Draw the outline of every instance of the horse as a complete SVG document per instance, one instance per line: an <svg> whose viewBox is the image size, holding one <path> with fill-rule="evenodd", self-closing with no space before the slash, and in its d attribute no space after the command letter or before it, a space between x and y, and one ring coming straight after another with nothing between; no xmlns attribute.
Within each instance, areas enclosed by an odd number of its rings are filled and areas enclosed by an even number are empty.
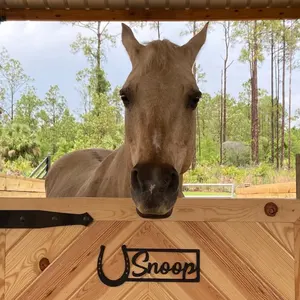
<svg viewBox="0 0 300 300"><path fill-rule="evenodd" d="M121 40L131 63L131 70L120 91L120 99L123 103L125 112L124 127L125 125L124 143L115 150L97 148L78 150L66 154L57 160L51 167L45 179L45 190L47 198L56 197L101 197L132 198L137 214L143 218L165 218L171 215L177 199L184 197L182 190L183 174L190 168L195 150L196 108L201 98L202 93L198 87L193 70L196 59L206 40L208 23L185 44L180 46L166 39L162 40L156 40L142 44L135 37L130 27L122 23L122 29Z"/></svg>

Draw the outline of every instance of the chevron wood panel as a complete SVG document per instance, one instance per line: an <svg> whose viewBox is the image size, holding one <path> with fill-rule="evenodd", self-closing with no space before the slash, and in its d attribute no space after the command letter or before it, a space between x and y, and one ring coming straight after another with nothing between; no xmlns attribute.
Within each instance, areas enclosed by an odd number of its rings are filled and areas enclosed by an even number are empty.
<svg viewBox="0 0 300 300"><path fill-rule="evenodd" d="M0 232L0 276L3 300L101 300L167 299L178 300L202 299L211 300L300 300L295 295L300 292L295 289L295 277L299 277L299 269L296 265L299 259L299 223L283 223L233 222L141 221L98 221L86 228L75 226L28 230L24 229L12 229ZM117 279L124 272L124 258L121 248L124 244L129 248L176 249L200 249L200 282L127 282L117 287L110 287L101 282L97 273L97 263L101 244L106 246L103 258L103 270L109 279ZM195 260L195 253L170 253L149 251L149 261L161 264L166 261L171 265L176 262L187 263ZM152 273L142 278L179 278L179 274L156 274ZM42 272L39 268L39 260L44 257L49 258L50 265ZM144 254L136 262L141 266L147 266ZM141 267L131 266L129 274L141 272ZM130 260L136 252L128 252ZM187 278L194 278L195 274L187 274Z"/></svg>

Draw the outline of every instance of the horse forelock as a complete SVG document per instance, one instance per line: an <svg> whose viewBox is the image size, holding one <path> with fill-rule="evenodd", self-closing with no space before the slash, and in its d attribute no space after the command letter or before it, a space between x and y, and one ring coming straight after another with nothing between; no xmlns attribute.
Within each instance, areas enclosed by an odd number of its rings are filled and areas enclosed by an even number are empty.
<svg viewBox="0 0 300 300"><path fill-rule="evenodd" d="M166 40L160 40L152 41L146 44L146 46L141 53L140 62L139 67L141 72L144 73L151 71L160 72L165 72L170 70L170 66L178 61L179 57L179 52L178 50L179 46L165 39Z"/></svg>

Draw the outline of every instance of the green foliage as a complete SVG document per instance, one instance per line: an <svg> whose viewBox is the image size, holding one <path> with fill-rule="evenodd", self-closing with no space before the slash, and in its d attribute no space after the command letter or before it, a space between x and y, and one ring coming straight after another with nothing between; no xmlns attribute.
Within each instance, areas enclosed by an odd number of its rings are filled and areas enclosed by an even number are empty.
<svg viewBox="0 0 300 300"><path fill-rule="evenodd" d="M223 143L224 163L225 165L238 166L246 166L250 164L250 148L249 146L244 144L245 143L231 141L227 141Z"/></svg>
<svg viewBox="0 0 300 300"><path fill-rule="evenodd" d="M19 157L19 158L13 161L7 161L1 168L1 173L11 174L19 176L29 176L32 171L32 166L31 161L22 157Z"/></svg>
<svg viewBox="0 0 300 300"><path fill-rule="evenodd" d="M15 97L17 92L20 92L25 85L33 79L26 75L19 61L14 59L10 57L7 50L4 47L0 53L0 87L1 85L0 94L0 99L3 103L2 110L5 114L4 120L13 120L15 111Z"/></svg>
<svg viewBox="0 0 300 300"><path fill-rule="evenodd" d="M76 117L68 107L67 102L57 85L50 85L46 94L38 97L34 86L29 86L30 79L25 73L20 62L10 57L4 48L0 53L0 163L0 167L3 172L20 172L28 175L32 170L46 155L50 154L53 162L72 150L94 147L117 149L124 142L124 108L119 96L120 87L112 88L102 67L108 48L115 45L118 34L112 34L109 28L109 22L76 22L72 25L85 29L71 45L72 53L83 53L87 59L87 66L75 74L78 85L77 89L82 103L81 111ZM228 92L226 96L226 141L223 145L224 157L222 166L219 165L221 112L221 94L218 90L215 94L203 93L202 98L197 108L197 124L196 147L197 161L196 168L184 174L185 182L206 183L231 182L238 184L247 182L255 184L289 180L295 176L294 170L276 170L269 163L271 159L271 134L270 130L271 114L271 96L265 91L258 88L259 122L259 156L262 163L256 167L252 167L250 163L251 127L251 86L248 79L243 85L243 90L237 98L233 98ZM287 55L291 55L291 63L294 69L298 67L297 61L300 33L299 20L286 21L286 27L282 28L282 21L258 21L256 31L258 42L257 58L261 63L268 54L269 56L271 32L277 43L281 43L283 30L286 30ZM230 45L241 43L242 50L239 56L240 61L251 64L253 52L254 22L231 22ZM295 125L291 131L291 160L294 165L296 153L300 153L300 128ZM201 30L205 22L187 22L181 34L191 36ZM206 75L197 63L194 69L197 83L201 91L205 91ZM135 28L142 28L149 25L160 38L162 22L135 22ZM300 114L298 110L292 117L292 121L298 121ZM273 108L275 114L277 108L281 113L282 109L280 102L278 107ZM221 26L225 26L227 22L220 22ZM215 27L210 25L209 32ZM232 75L228 74L228 82ZM281 137L281 127L279 133Z"/></svg>
<svg viewBox="0 0 300 300"><path fill-rule="evenodd" d="M6 161L12 161L16 160L20 157L25 158L36 164L40 154L38 141L37 140L36 133L31 130L30 127L24 124L10 123L1 129L0 151L2 158Z"/></svg>

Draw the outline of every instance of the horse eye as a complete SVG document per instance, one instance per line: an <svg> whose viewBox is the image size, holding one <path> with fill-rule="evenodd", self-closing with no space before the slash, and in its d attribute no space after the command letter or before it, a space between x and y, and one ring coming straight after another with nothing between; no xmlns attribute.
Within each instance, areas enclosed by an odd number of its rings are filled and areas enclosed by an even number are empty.
<svg viewBox="0 0 300 300"><path fill-rule="evenodd" d="M198 96L194 97L196 96L192 97L189 99L189 103L188 105L192 110L196 109L197 106L200 99L200 96Z"/></svg>
<svg viewBox="0 0 300 300"><path fill-rule="evenodd" d="M127 107L129 104L129 100L127 96L123 94L120 95L122 101L123 101L124 106Z"/></svg>

